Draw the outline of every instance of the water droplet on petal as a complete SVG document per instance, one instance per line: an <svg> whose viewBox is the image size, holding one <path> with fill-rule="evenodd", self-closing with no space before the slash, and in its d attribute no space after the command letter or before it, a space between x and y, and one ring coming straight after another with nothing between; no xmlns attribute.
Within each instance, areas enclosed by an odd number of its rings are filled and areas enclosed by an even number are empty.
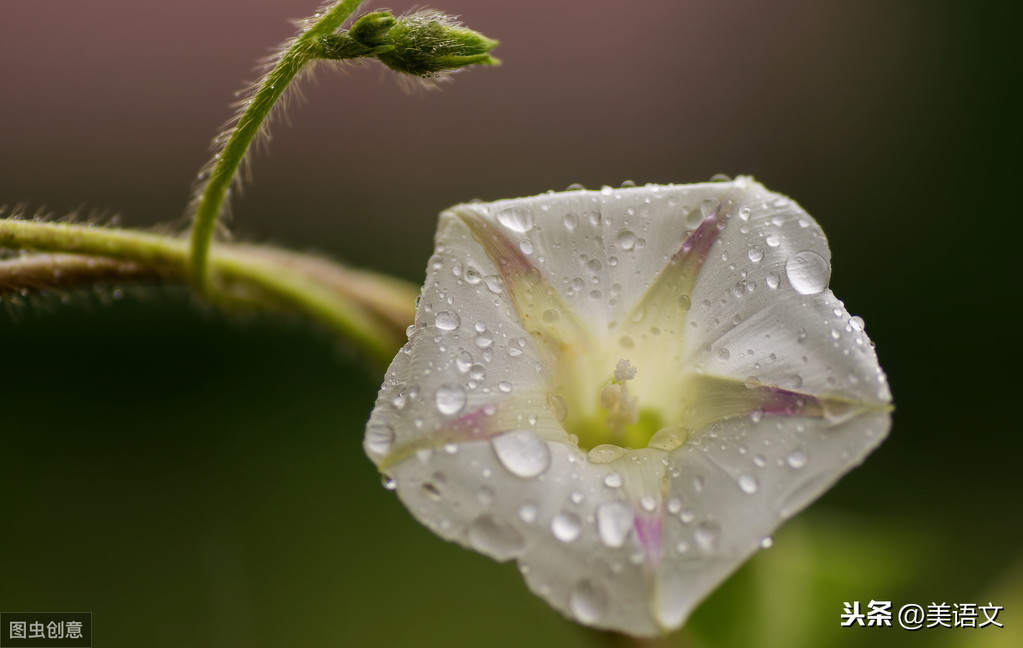
<svg viewBox="0 0 1023 648"><path fill-rule="evenodd" d="M603 481L604 485L610 488L620 488L623 484L623 478L619 473L615 472L611 472L604 476Z"/></svg>
<svg viewBox="0 0 1023 648"><path fill-rule="evenodd" d="M607 596L603 588L589 579L584 579L573 588L569 596L569 607L576 619L583 624L593 624L598 622L604 617L607 607Z"/></svg>
<svg viewBox="0 0 1023 648"><path fill-rule="evenodd" d="M603 444L595 447L590 450L587 455L587 459L592 463L597 464L607 464L617 459L626 454L626 450L619 446L611 444Z"/></svg>
<svg viewBox="0 0 1023 648"><path fill-rule="evenodd" d="M738 479L738 485L743 492L747 494L754 494L758 491L759 485L757 478L755 476L748 474L741 474Z"/></svg>
<svg viewBox="0 0 1023 648"><path fill-rule="evenodd" d="M773 247L778 247L781 242L781 238L779 234L775 233L770 233L765 237L765 241L768 246Z"/></svg>
<svg viewBox="0 0 1023 648"><path fill-rule="evenodd" d="M676 449L685 443L689 436L689 432L686 428L676 425L663 428L655 433L648 443L648 447L669 451Z"/></svg>
<svg viewBox="0 0 1023 648"><path fill-rule="evenodd" d="M397 489L398 485L396 480L386 475L382 476L382 483L383 487L387 490L393 491Z"/></svg>
<svg viewBox="0 0 1023 648"><path fill-rule="evenodd" d="M456 414L462 410L466 403L467 397L464 389L456 385L443 385L437 389L435 396L435 401L437 409L441 414L448 415L452 415Z"/></svg>
<svg viewBox="0 0 1023 648"><path fill-rule="evenodd" d="M830 271L829 263L821 256L815 252L806 250L789 257L785 264L785 269L789 282L798 293L808 295L820 293L827 287Z"/></svg>
<svg viewBox="0 0 1023 648"><path fill-rule="evenodd" d="M712 199L707 199L701 202L700 213L703 220L714 214L720 204L719 201Z"/></svg>
<svg viewBox="0 0 1023 648"><path fill-rule="evenodd" d="M436 328L446 331L456 330L460 324L460 317L456 312L450 311L442 311L436 314L435 323Z"/></svg>
<svg viewBox="0 0 1023 648"><path fill-rule="evenodd" d="M548 403L555 418L559 422L564 421L567 416L568 412L567 404L563 397L557 394L551 394L548 399Z"/></svg>
<svg viewBox="0 0 1023 648"><path fill-rule="evenodd" d="M608 547L617 548L623 545L634 525L634 514L631 506L621 501L605 502L596 508L596 521L599 539Z"/></svg>
<svg viewBox="0 0 1023 648"><path fill-rule="evenodd" d="M788 455L786 460L789 466L796 469L804 467L808 461L808 457L805 451L801 449L797 449Z"/></svg>
<svg viewBox="0 0 1023 648"><path fill-rule="evenodd" d="M497 214L497 218L498 222L515 232L523 233L528 231L533 228L533 213L527 208L518 206L501 209Z"/></svg>
<svg viewBox="0 0 1023 648"><path fill-rule="evenodd" d="M483 514L476 518L470 526L467 533L469 542L476 550L491 556L498 560L506 560L515 556L524 548L525 544L523 537L514 527L489 514Z"/></svg>
<svg viewBox="0 0 1023 648"><path fill-rule="evenodd" d="M549 467L551 460L550 450L547 443L528 430L515 430L493 438L491 443L500 462L510 473L523 478L533 478L543 473Z"/></svg>
<svg viewBox="0 0 1023 648"><path fill-rule="evenodd" d="M560 541L566 543L570 543L578 539L581 532L581 523L579 518L574 514L567 512L559 512L551 519L551 530L553 535Z"/></svg>
<svg viewBox="0 0 1023 648"><path fill-rule="evenodd" d="M754 245L749 248L748 253L748 257L751 261L755 263L761 261L764 256L764 251L762 247L758 245Z"/></svg>
<svg viewBox="0 0 1023 648"><path fill-rule="evenodd" d="M383 455L389 452L393 444L395 438L395 434L393 428L386 424L376 424L368 426L366 434L366 445L369 451L375 454Z"/></svg>
<svg viewBox="0 0 1023 648"><path fill-rule="evenodd" d="M698 525L694 532L694 538L699 548L705 552L710 552L714 550L720 535L720 527L716 522L706 521Z"/></svg>
<svg viewBox="0 0 1023 648"><path fill-rule="evenodd" d="M773 538L770 536L766 536L760 540L760 547L764 549L770 548L773 544Z"/></svg>
<svg viewBox="0 0 1023 648"><path fill-rule="evenodd" d="M636 235L632 232L628 230L622 230L617 237L617 243L620 249L627 251L634 248L636 241Z"/></svg>
<svg viewBox="0 0 1023 648"><path fill-rule="evenodd" d="M524 502L519 509L519 516L522 521L531 524L537 519L539 511L537 505L532 502Z"/></svg>

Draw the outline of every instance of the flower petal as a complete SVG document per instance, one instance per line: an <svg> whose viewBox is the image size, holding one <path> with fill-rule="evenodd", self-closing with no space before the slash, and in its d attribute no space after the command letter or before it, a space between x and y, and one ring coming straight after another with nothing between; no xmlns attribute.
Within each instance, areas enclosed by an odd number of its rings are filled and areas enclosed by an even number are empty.
<svg viewBox="0 0 1023 648"><path fill-rule="evenodd" d="M745 177L732 182L575 192L455 207L443 214L410 338L390 367L366 431L364 447L413 514L437 534L500 560L517 560L530 588L567 616L586 624L646 636L676 629L705 596L759 546L759 541L863 459L888 433L890 392L862 326L827 289L831 260L821 229L798 206Z"/></svg>

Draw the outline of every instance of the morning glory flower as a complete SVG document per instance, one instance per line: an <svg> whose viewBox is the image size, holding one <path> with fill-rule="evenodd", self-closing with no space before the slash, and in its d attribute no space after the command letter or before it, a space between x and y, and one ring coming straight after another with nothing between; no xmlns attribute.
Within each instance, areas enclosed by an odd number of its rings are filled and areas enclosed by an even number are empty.
<svg viewBox="0 0 1023 648"><path fill-rule="evenodd" d="M890 428L890 391L862 325L829 290L830 254L822 229L798 204L742 176L735 181L563 192L521 199L459 205L441 214L436 243L409 340L391 364L367 428L364 448L413 515L437 534L501 561L516 559L528 586L563 614L584 624L646 637L679 628L699 602L756 550L779 525L811 502L881 442Z"/></svg>

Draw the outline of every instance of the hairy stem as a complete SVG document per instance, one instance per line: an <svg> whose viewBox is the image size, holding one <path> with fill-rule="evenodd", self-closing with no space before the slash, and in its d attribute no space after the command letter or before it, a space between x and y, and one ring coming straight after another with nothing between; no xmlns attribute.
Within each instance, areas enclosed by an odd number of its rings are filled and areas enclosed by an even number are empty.
<svg viewBox="0 0 1023 648"><path fill-rule="evenodd" d="M358 8L364 0L344 0L324 9L321 17L292 41L282 53L274 66L259 84L224 145L216 154L196 206L191 234L191 272L194 283L201 290L206 291L209 251L212 236L229 186L253 139L288 85L306 64L317 57L321 51L320 38L334 33Z"/></svg>
<svg viewBox="0 0 1023 648"><path fill-rule="evenodd" d="M381 362L387 363L404 340L404 328L413 321L416 288L400 280L368 272L348 269L328 261L266 247L243 245L219 245L209 257L209 297L221 304L252 303L262 306L275 304L299 311L331 327ZM165 236L116 229L5 219L0 221L0 247L49 253L46 259L32 256L0 262L0 287L11 288L19 277L23 288L51 284L74 286L105 280L127 281L132 279L186 282L191 279L188 241Z"/></svg>

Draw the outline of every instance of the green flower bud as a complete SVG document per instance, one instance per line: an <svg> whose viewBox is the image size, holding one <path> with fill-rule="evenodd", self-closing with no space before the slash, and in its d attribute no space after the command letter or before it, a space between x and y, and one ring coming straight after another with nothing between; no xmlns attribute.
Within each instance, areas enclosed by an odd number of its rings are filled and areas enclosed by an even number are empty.
<svg viewBox="0 0 1023 648"><path fill-rule="evenodd" d="M388 30L384 42L392 49L377 54L377 59L392 70L419 77L432 78L472 64L495 65L498 61L487 53L499 43L463 26L451 17L435 11L423 11L398 18L396 24Z"/></svg>
<svg viewBox="0 0 1023 648"><path fill-rule="evenodd" d="M350 30L327 35L320 38L318 57L335 60L342 60L374 56L394 48L386 43L389 30L398 22L389 11L366 13L355 21Z"/></svg>

